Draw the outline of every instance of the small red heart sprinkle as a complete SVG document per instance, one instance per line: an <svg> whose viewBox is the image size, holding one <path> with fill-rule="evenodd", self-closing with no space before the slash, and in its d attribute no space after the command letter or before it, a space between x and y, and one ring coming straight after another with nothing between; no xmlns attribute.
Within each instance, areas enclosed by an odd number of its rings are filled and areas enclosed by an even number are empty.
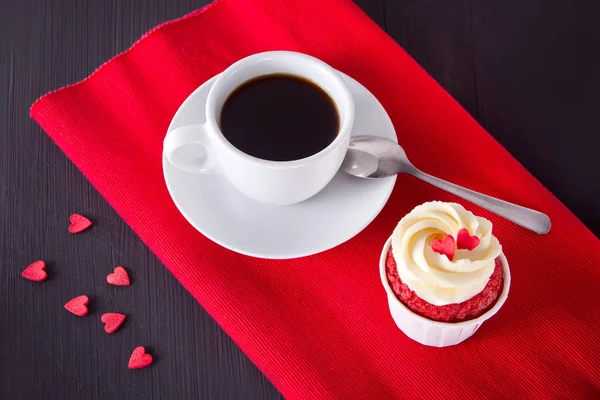
<svg viewBox="0 0 600 400"><path fill-rule="evenodd" d="M129 369L135 369L147 367L151 364L153 360L151 355L145 353L145 348L142 346L137 346L134 350L130 358L128 366Z"/></svg>
<svg viewBox="0 0 600 400"><path fill-rule="evenodd" d="M120 266L118 266L114 269L114 273L109 274L106 279L109 284L121 286L129 286L130 284L129 276L124 268Z"/></svg>
<svg viewBox="0 0 600 400"><path fill-rule="evenodd" d="M70 216L70 220L71 224L69 227L69 231L73 234L81 232L86 229L90 227L92 224L90 220L83 216L78 214L74 214Z"/></svg>
<svg viewBox="0 0 600 400"><path fill-rule="evenodd" d="M101 321L105 324L104 328L107 333L112 333L116 331L126 319L126 315L119 313L106 313L101 316Z"/></svg>
<svg viewBox="0 0 600 400"><path fill-rule="evenodd" d="M478 246L480 242L480 238L474 235L472 237L467 229L463 228L458 231L456 244L458 249L472 250Z"/></svg>
<svg viewBox="0 0 600 400"><path fill-rule="evenodd" d="M45 270L46 266L45 262L40 260L35 262L30 265L24 270L23 270L21 275L25 278L32 281L43 281L47 278L47 274Z"/></svg>
<svg viewBox="0 0 600 400"><path fill-rule="evenodd" d="M64 305L65 309L78 316L84 316L88 314L88 310L87 305L90 299L86 295L82 295L76 297L72 299Z"/></svg>
<svg viewBox="0 0 600 400"><path fill-rule="evenodd" d="M443 239L444 240L436 239L431 244L433 251L438 253L446 255L451 262L454 256L455 250L455 241L452 235L447 234Z"/></svg>

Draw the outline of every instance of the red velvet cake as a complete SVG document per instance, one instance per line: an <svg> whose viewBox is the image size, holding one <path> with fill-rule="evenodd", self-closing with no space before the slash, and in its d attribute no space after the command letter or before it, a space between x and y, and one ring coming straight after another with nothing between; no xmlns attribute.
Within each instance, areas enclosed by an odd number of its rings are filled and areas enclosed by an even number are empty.
<svg viewBox="0 0 600 400"><path fill-rule="evenodd" d="M389 285L398 300L414 313L429 319L442 322L462 322L478 318L492 308L499 298L503 288L503 270L500 258L502 248L496 237L492 233L492 225L489 220L476 216L457 203L429 202L418 206L400 220L390 239L390 247L386 257L385 271Z"/></svg>
<svg viewBox="0 0 600 400"><path fill-rule="evenodd" d="M387 256L386 265L386 272L388 281L397 298L407 307L413 312L429 319L444 322L460 322L474 319L482 315L493 307L502 291L503 285L503 276L502 267L499 259L496 259L494 271L483 291L471 298L463 302L439 306L435 306L420 298L400 279L392 252L391 246Z"/></svg>

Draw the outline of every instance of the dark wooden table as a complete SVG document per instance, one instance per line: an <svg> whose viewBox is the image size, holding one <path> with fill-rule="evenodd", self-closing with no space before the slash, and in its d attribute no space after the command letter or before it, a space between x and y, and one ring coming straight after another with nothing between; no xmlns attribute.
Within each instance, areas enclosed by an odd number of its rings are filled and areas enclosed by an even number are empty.
<svg viewBox="0 0 600 400"><path fill-rule="evenodd" d="M103 62L127 48L151 27L205 5L207 0L19 0L0 0L0 399L221 399L280 398L278 392L158 261L28 115L31 102L44 93L84 78ZM502 1L356 0L360 7L396 40L498 140L598 235L600 228L600 36L593 1ZM74 323L74 317L61 309L65 301L84 292L91 295L95 309L122 311L132 316L116 336L104 334L97 313L84 323ZM148 344L157 364L133 374L126 369L130 351L138 344ZM52 272L50 281L38 285L21 279L20 271L37 258L46 260ZM71 212L80 212L96 220L93 233L74 237L65 230ZM125 289L102 284L107 273L118 264L129 268L134 284Z"/></svg>

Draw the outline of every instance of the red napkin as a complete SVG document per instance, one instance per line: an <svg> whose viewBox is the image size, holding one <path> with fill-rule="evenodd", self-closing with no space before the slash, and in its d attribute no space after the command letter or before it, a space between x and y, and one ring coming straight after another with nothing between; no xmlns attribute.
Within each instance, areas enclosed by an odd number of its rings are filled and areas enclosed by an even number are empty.
<svg viewBox="0 0 600 400"><path fill-rule="evenodd" d="M394 42L349 0L223 0L153 30L129 49L101 67L88 79L43 97L32 106L32 116L169 269L287 398L305 399L394 398L555 398L600 396L600 244L597 238L559 201L535 179ZM377 96L392 118L400 141L416 165L433 174L465 186L548 213L554 224L550 234L536 235L468 203L461 202L476 213L491 219L512 268L512 288L506 305L470 339L454 348L428 348L408 339L392 322L378 270L380 249L400 218L415 206L429 200L455 201L459 199L408 176L399 176L393 195L380 216L357 237L330 251L302 259L283 261L262 260L238 255L215 244L193 229L177 211L166 190L161 167L162 142L170 120L181 103L196 87L245 55L273 49L295 50L314 55L361 82Z"/></svg>

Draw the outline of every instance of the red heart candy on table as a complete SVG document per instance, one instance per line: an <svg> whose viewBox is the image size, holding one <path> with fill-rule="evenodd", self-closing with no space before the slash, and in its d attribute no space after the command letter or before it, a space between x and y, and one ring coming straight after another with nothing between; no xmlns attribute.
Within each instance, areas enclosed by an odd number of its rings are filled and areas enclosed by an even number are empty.
<svg viewBox="0 0 600 400"><path fill-rule="evenodd" d="M455 241L452 235L447 235L442 239L444 240L436 239L434 240L431 245L432 248L435 252L446 255L451 262L454 256L455 250Z"/></svg>
<svg viewBox="0 0 600 400"><path fill-rule="evenodd" d="M108 275L106 279L109 284L121 286L129 286L130 284L129 276L124 268L118 265L114 270L114 272Z"/></svg>
<svg viewBox="0 0 600 400"><path fill-rule="evenodd" d="M73 234L78 233L90 227L92 223L91 222L90 220L83 216L78 214L74 214L70 216L70 220L71 224L69 227L69 231Z"/></svg>
<svg viewBox="0 0 600 400"><path fill-rule="evenodd" d="M130 358L128 365L128 369L135 369L147 367L151 364L153 360L150 354L145 353L145 348L142 346L137 346L134 350Z"/></svg>
<svg viewBox="0 0 600 400"><path fill-rule="evenodd" d="M26 268L22 271L21 275L25 278L32 281L44 281L47 277L47 272L45 271L46 265L44 261L39 260L33 263Z"/></svg>
<svg viewBox="0 0 600 400"><path fill-rule="evenodd" d="M112 333L116 331L122 324L126 320L126 315L119 313L106 313L101 316L101 321L105 324L104 328L107 333Z"/></svg>
<svg viewBox="0 0 600 400"><path fill-rule="evenodd" d="M76 297L72 299L64 305L65 309L78 316L83 316L87 315L89 310L87 306L89 299L87 295L82 295Z"/></svg>
<svg viewBox="0 0 600 400"><path fill-rule="evenodd" d="M467 229L463 228L458 231L457 236L456 245L458 249L472 250L478 246L480 242L479 237L475 236L471 236Z"/></svg>

